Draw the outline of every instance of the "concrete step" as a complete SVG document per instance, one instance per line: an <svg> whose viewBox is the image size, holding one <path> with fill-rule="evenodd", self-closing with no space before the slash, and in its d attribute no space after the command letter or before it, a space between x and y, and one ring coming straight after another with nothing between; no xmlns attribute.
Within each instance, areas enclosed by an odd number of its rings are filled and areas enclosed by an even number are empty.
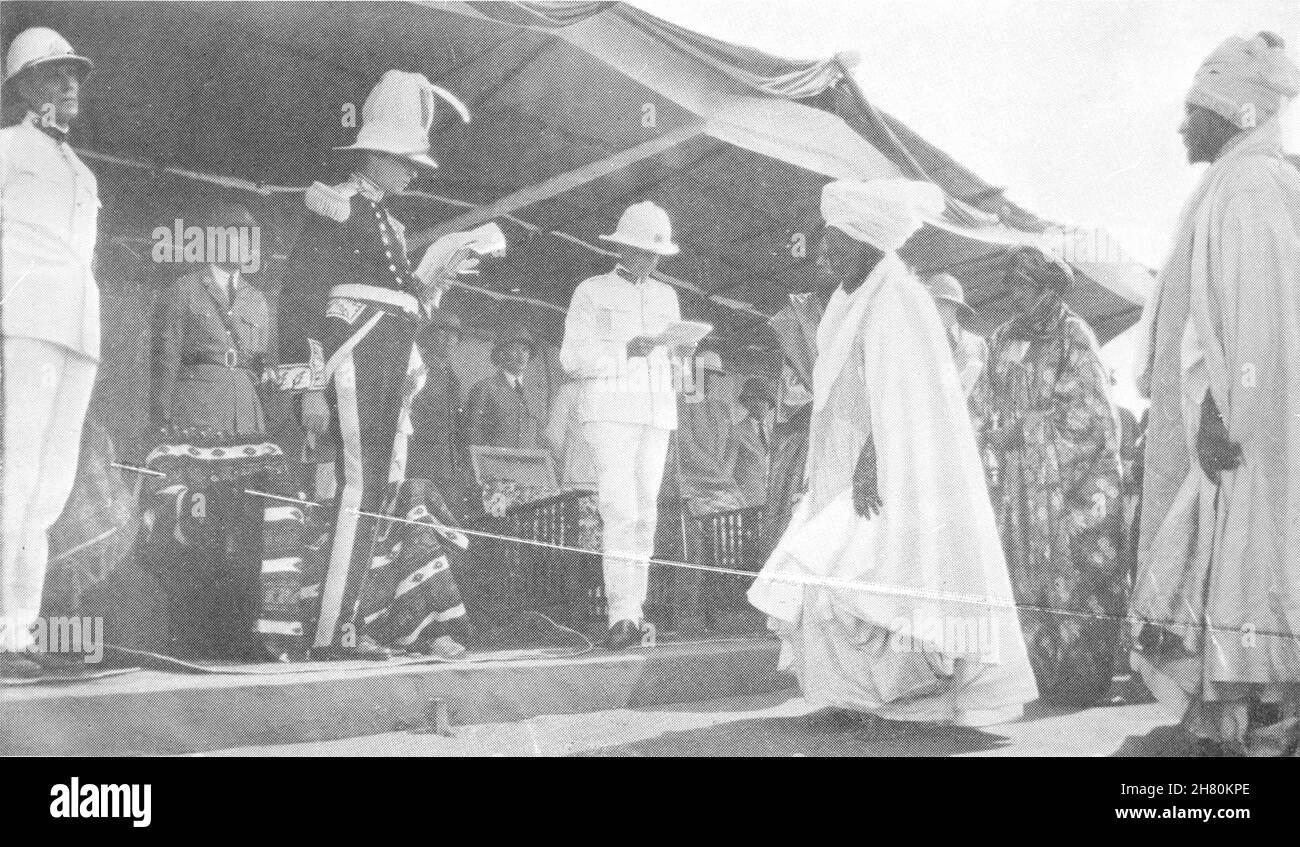
<svg viewBox="0 0 1300 847"><path fill-rule="evenodd" d="M572 714L772 692L794 684L792 676L776 669L779 643L766 637L663 645L613 654L600 651L569 659L537 659L495 655L494 660L450 664L400 661L258 666L240 674L183 674L146 670L84 682L0 687L0 754L52 756L183 754L245 746L333 740L426 727L429 700L444 699L453 725L518 721L545 714Z"/></svg>

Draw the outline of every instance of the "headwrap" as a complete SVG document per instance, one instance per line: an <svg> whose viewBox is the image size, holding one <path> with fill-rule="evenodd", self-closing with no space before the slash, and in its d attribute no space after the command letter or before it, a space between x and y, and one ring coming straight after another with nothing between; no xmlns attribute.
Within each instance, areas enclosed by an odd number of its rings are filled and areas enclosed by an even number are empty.
<svg viewBox="0 0 1300 847"><path fill-rule="evenodd" d="M841 230L856 240L870 244L886 252L896 251L922 226L925 217L937 217L944 209L944 196L942 191L932 183L900 179L883 179L866 182L842 180L825 185L822 195L821 213L827 225Z"/></svg>
<svg viewBox="0 0 1300 847"><path fill-rule="evenodd" d="M1198 69L1185 102L1216 112L1241 129L1249 129L1261 124L1279 113L1300 90L1300 70L1286 53L1280 39L1264 32L1248 39L1237 36L1230 37L1217 47Z"/></svg>
<svg viewBox="0 0 1300 847"><path fill-rule="evenodd" d="M1016 251L1012 256L1007 268L1004 279L1013 279L1017 276L1033 281L1035 285L1052 289L1063 298L1068 294L1074 282L1074 273L1072 268L1060 258L1033 247L1025 247Z"/></svg>

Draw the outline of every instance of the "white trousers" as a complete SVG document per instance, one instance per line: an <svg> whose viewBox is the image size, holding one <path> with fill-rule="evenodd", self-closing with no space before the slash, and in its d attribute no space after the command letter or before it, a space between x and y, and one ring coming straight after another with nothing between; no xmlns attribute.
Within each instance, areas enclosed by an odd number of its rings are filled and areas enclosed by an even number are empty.
<svg viewBox="0 0 1300 847"><path fill-rule="evenodd" d="M600 421L584 423L584 435L590 446L597 476L599 508L603 524L603 569L605 592L610 625L622 620L640 621L648 587L648 560L653 554L657 521L657 501L665 466L670 434L669 430L643 425Z"/></svg>
<svg viewBox="0 0 1300 847"><path fill-rule="evenodd" d="M97 363L55 343L25 338L3 338L3 471L2 530L0 537L0 649L23 650L31 640L27 630L39 616L48 555L47 532L60 515L72 490L77 472L82 429L96 375Z"/></svg>

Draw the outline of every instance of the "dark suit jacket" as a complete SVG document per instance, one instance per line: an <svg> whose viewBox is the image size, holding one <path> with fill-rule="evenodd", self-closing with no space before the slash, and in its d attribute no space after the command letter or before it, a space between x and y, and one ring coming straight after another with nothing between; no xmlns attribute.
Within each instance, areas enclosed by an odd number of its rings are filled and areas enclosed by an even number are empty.
<svg viewBox="0 0 1300 847"><path fill-rule="evenodd" d="M753 417L746 415L732 430L734 461L734 475L748 506L759 506L764 504L766 500L770 461L771 435L767 436L768 440L765 445L759 436Z"/></svg>
<svg viewBox="0 0 1300 847"><path fill-rule="evenodd" d="M468 444L519 449L543 449L539 436L539 421L518 389L511 385L504 372L498 370L494 375L477 383L470 392L467 404Z"/></svg>

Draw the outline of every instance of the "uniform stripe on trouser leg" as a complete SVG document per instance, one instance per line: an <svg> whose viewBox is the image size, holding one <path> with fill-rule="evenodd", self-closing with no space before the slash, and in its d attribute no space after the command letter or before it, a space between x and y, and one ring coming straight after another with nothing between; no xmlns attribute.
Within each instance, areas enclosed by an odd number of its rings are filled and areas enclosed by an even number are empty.
<svg viewBox="0 0 1300 847"><path fill-rule="evenodd" d="M339 362L331 378L342 448L339 457L343 487L335 507L335 531L326 579L323 587L322 618L317 627L316 646L336 645L341 629L356 619L371 571L370 566L377 547L376 531L381 522L373 515L386 509L387 484L413 341L414 322L403 316L385 315Z"/></svg>
<svg viewBox="0 0 1300 847"><path fill-rule="evenodd" d="M315 647L328 647L333 643L351 566L352 553L361 517L358 513L363 493L363 470L359 412L357 402L355 362L350 352L339 364L333 376L342 446L341 457L344 474L343 485L338 497L330 557L323 586L321 606L314 643Z"/></svg>

